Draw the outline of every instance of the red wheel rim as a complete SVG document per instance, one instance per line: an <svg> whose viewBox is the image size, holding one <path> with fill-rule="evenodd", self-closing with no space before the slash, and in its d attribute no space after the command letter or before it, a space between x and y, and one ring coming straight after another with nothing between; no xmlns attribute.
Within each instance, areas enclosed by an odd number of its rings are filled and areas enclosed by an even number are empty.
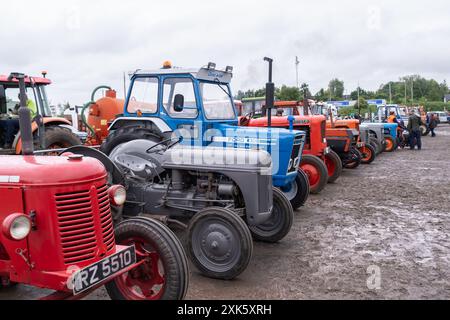
<svg viewBox="0 0 450 320"><path fill-rule="evenodd" d="M325 163L327 167L328 171L328 176L331 177L333 176L336 170L336 165L334 161L327 156L325 158Z"/></svg>
<svg viewBox="0 0 450 320"><path fill-rule="evenodd" d="M363 148L360 148L360 152L361 152L363 156L362 159L364 161L370 161L370 160L372 156L372 152L369 148L365 147L361 147Z"/></svg>
<svg viewBox="0 0 450 320"><path fill-rule="evenodd" d="M166 282L164 268L159 254L150 244L139 238L130 238L120 244L122 245L135 245L136 251L136 257L138 262L146 260L143 264L121 275L114 280L118 288L125 297L130 300L160 300L164 292Z"/></svg>
<svg viewBox="0 0 450 320"><path fill-rule="evenodd" d="M320 173L319 171L314 165L310 164L302 164L301 167L302 170L307 174L311 189L312 189L318 185L320 181Z"/></svg>

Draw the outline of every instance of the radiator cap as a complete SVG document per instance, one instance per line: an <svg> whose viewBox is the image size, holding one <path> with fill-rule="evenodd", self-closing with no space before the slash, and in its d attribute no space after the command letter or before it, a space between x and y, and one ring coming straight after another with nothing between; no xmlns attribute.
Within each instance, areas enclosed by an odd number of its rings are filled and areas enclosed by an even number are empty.
<svg viewBox="0 0 450 320"><path fill-rule="evenodd" d="M69 155L68 158L69 161L80 161L82 160L84 156L80 154L71 154L73 155Z"/></svg>

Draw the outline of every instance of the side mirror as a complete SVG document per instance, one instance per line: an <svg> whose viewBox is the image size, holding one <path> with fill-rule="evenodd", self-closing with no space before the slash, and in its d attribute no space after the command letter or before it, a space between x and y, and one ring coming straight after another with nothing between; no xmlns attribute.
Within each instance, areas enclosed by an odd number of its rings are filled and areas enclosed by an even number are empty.
<svg viewBox="0 0 450 320"><path fill-rule="evenodd" d="M182 112L184 108L184 96L180 94L176 94L174 98L174 111L177 112Z"/></svg>

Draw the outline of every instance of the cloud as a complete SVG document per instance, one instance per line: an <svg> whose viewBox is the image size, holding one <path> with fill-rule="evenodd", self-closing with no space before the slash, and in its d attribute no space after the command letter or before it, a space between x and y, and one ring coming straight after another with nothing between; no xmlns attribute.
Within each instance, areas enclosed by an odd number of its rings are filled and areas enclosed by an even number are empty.
<svg viewBox="0 0 450 320"><path fill-rule="evenodd" d="M122 94L122 76L124 71L140 68L158 68L164 60L171 59L176 66L199 67L213 60L220 66L233 65L235 72L233 83L234 91L263 87L267 76L267 66L262 60L265 55L275 58L274 79L277 84L295 85L295 55L300 57L300 81L309 83L313 92L326 85L332 77L344 79L348 93L360 83L363 88L374 89L380 84L407 74L418 73L442 81L450 74L448 37L450 25L447 15L450 10L450 2L441 0L431 1L425 5L422 1L414 0L406 2L396 0L358 1L339 1L319 0L312 2L291 0L267 1L199 1L142 1L91 1L83 0L53 1L43 0L38 2L9 2L2 7L0 42L2 42L0 72L21 71L31 74L38 74L45 69L54 83L50 91L53 102L68 101L79 105L88 100L91 90L99 84L113 85Z"/></svg>

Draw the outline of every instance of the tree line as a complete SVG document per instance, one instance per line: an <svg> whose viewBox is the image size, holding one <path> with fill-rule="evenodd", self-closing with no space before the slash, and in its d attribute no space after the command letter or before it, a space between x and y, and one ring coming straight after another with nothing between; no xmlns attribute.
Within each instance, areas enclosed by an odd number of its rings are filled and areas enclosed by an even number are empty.
<svg viewBox="0 0 450 320"><path fill-rule="evenodd" d="M419 75L403 76L397 81L392 81L380 85L377 90L372 91L359 87L352 91L346 97L345 92L345 82L336 78L330 81L327 88L322 88L313 95L310 91L307 83L303 83L300 88L295 87L283 86L276 88L275 97L280 100L301 100L305 97L319 101L357 100L359 95L360 100L360 104L366 105L366 100L373 99L385 99L387 103L413 105L414 104L429 106L431 110L443 108L446 105L443 103L445 95L450 94L449 86L445 80L441 83L433 79L427 79ZM238 101L246 98L261 97L265 95L265 88L253 90L238 91L235 97Z"/></svg>

